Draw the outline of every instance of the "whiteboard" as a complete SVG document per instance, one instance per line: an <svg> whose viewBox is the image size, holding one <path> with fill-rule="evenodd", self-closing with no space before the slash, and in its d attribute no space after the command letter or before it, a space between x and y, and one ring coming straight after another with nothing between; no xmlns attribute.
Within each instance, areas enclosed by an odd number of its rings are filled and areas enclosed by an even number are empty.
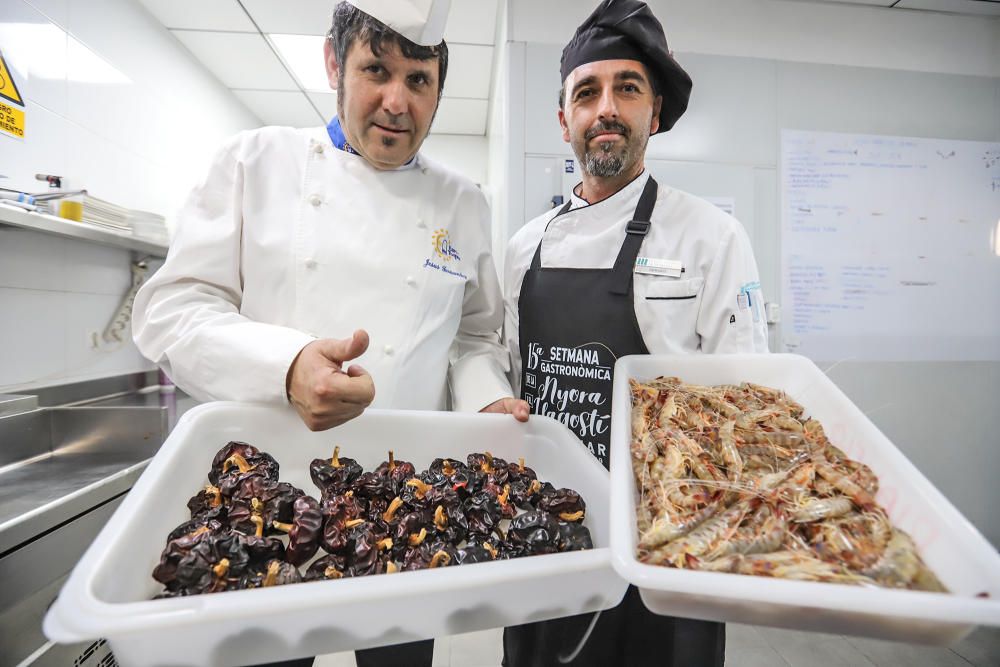
<svg viewBox="0 0 1000 667"><path fill-rule="evenodd" d="M1000 360L1000 152L1000 143L783 130L781 134L781 218L782 296L785 313L784 342L788 349L818 360L943 361Z"/></svg>

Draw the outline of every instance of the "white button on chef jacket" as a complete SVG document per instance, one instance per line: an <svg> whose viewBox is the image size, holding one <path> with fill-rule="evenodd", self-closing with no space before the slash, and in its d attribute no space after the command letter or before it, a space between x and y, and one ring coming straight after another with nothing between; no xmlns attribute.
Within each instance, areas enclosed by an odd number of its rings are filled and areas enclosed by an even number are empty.
<svg viewBox="0 0 1000 667"><path fill-rule="evenodd" d="M758 271L747 233L737 220L706 201L658 181L657 201L651 216L651 227L641 246L639 257L681 261L685 271L678 276L633 273L635 317L645 343L651 354L768 352L767 335ZM571 211L557 217L558 207L530 221L511 238L506 252L504 277L505 311L504 338L512 359L511 379L516 395L520 384L520 357L518 327L518 299L525 273L541 240L541 268L612 268L625 236L625 226L630 221L649 175L646 171L614 195L593 205L573 194Z"/></svg>
<svg viewBox="0 0 1000 667"><path fill-rule="evenodd" d="M264 128L239 134L216 155L206 178L195 188L178 216L177 233L164 266L138 291L132 321L135 339L142 353L162 366L180 387L200 400L286 401L286 373L300 349L315 338L349 338L357 328L369 331L371 347L357 362L371 373L376 388L375 407L445 409L450 403L456 410L477 410L511 393L506 377L507 357L496 333L502 324L502 300L496 272L490 254L489 213L484 197L471 182L418 155L421 169L378 171L361 157L334 149L325 129ZM434 223L434 236L413 226L415 218ZM419 290L401 288L409 277L420 275Z"/></svg>

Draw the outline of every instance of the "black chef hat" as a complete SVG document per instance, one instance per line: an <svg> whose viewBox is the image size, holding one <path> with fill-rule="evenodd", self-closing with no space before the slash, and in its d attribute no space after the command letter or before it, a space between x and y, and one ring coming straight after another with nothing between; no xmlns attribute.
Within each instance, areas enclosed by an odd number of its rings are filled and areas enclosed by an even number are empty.
<svg viewBox="0 0 1000 667"><path fill-rule="evenodd" d="M656 90L663 98L658 132L668 131L687 109L692 83L691 78L670 54L662 26L645 3L637 0L604 0L580 26L563 51L560 70L563 83L571 71L582 65L597 61L622 59L637 60L644 64L655 79Z"/></svg>

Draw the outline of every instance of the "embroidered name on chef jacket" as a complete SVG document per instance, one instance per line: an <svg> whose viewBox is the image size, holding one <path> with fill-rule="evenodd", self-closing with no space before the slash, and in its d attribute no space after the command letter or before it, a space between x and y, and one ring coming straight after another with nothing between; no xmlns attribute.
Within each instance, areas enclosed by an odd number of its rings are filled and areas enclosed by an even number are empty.
<svg viewBox="0 0 1000 667"><path fill-rule="evenodd" d="M677 260L662 259L643 257L637 257L634 271L639 274L658 275L673 277L680 277L685 270L681 261Z"/></svg>

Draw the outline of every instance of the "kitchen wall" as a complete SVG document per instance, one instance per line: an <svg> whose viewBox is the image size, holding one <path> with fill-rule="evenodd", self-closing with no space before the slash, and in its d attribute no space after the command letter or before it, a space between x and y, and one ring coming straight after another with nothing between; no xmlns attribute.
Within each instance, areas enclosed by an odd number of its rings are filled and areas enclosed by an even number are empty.
<svg viewBox="0 0 1000 667"><path fill-rule="evenodd" d="M511 102L509 96L511 91L508 40L510 16L509 2L499 2L493 57L493 76L487 130L488 153L487 158L487 185L491 203L494 260L498 270L502 271L505 248L509 201L507 183L511 151L509 141L511 128L510 117Z"/></svg>
<svg viewBox="0 0 1000 667"><path fill-rule="evenodd" d="M804 62L1000 77L1000 22L996 18L867 6L860 2L846 4L800 0L646 0L665 28L670 48L679 53L690 52ZM510 0L511 40L564 45L597 4L597 0Z"/></svg>
<svg viewBox="0 0 1000 667"><path fill-rule="evenodd" d="M486 136L439 134L429 134L421 148L421 152L449 169L469 178L481 187L485 187L487 179L488 144Z"/></svg>
<svg viewBox="0 0 1000 667"><path fill-rule="evenodd" d="M0 185L37 192L45 186L32 178L37 172L64 175L66 187L88 189L93 196L171 216L217 146L228 136L261 123L195 61L181 45L136 2L129 0L3 0L0 4L0 48L26 101L26 136L22 141L0 134ZM0 392L151 368L130 343L93 348L91 333L103 331L130 285L130 252L0 226Z"/></svg>
<svg viewBox="0 0 1000 667"><path fill-rule="evenodd" d="M670 44L695 81L691 107L674 131L651 139L647 154L651 169L673 185L703 195L735 195L738 216L752 238L767 300L778 301L780 281L779 132L782 128L990 141L1000 141L1000 19L780 0L652 0L650 4L665 26ZM860 362L847 359L820 362L834 381L994 545L1000 545L1000 519L992 509L1000 505L1000 488L993 479L1000 468L1000 443L990 421L1000 390L1000 363L906 363ZM510 34L505 47L509 83L508 163L500 194L508 206L502 233L505 238L549 207L551 196L564 192L560 163L573 154L560 138L556 115L560 51L576 25L588 15L597 2L511 0ZM772 350L783 350L780 326L771 328Z"/></svg>

